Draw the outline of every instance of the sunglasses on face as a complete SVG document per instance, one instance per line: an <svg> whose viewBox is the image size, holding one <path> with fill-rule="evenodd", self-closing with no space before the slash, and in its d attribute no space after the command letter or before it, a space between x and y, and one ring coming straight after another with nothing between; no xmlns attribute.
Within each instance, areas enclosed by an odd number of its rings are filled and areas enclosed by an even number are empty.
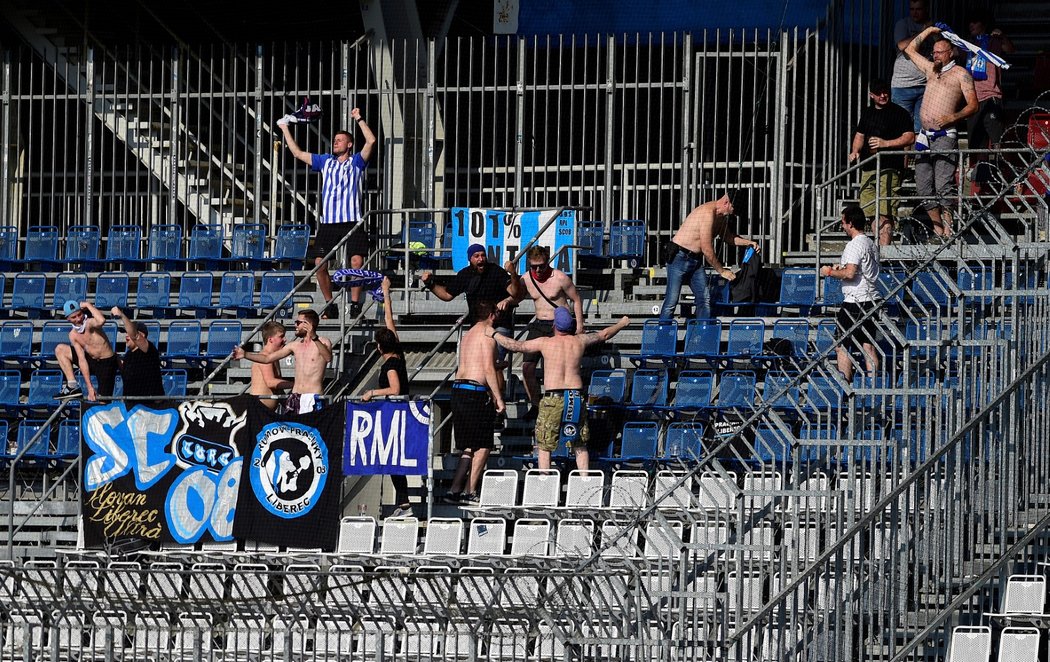
<svg viewBox="0 0 1050 662"><path fill-rule="evenodd" d="M548 269L550 265L544 264L530 264L528 267L530 271L544 271Z"/></svg>

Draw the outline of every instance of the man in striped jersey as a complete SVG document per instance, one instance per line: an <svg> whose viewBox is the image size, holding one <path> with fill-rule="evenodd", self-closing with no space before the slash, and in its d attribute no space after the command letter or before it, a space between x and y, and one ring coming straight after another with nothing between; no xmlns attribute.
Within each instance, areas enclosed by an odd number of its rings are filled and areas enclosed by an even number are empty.
<svg viewBox="0 0 1050 662"><path fill-rule="evenodd" d="M359 153L352 153L353 135L345 130L337 131L333 138L331 154L312 154L301 149L296 143L284 118L278 122L293 157L311 166L312 171L322 173L321 203L322 213L318 230L308 256L314 258L314 265L322 265L316 275L317 284L327 304L322 314L323 319L338 317L338 310L333 301L331 282L327 263L322 264L322 260L338 241L360 225L363 217L362 198L365 171L377 139L362 117L359 108L351 110L351 117L360 129L365 141ZM352 233L345 245L352 268L361 268L369 251L368 236L364 227ZM357 317L361 311L361 288L351 288L351 317Z"/></svg>

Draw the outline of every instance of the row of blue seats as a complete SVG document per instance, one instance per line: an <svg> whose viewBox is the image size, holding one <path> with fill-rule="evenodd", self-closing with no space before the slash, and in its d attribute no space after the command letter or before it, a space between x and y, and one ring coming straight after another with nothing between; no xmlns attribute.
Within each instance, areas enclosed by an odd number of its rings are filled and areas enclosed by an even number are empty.
<svg viewBox="0 0 1050 662"><path fill-rule="evenodd" d="M163 317L185 311L198 317L217 316L228 310L240 317L257 316L261 310L268 311L279 303L294 287L297 278L292 271L265 271L258 277L260 290L256 293L256 271L226 271L220 275L217 301L214 294L216 276L210 272L184 273L177 277L178 287L172 302L172 274L166 271L144 272L137 276L135 307L141 310L152 310L154 317ZM85 273L65 272L57 274L48 293L48 276L42 272L20 272L13 276L9 311L25 312L29 318L37 318L61 309L64 302L90 300L104 313L114 306L126 308L129 303L131 276L126 272L104 272L90 279ZM6 279L0 273L0 303L6 290ZM93 280L94 292L89 298L89 286ZM290 300L285 307L286 312L292 309Z"/></svg>
<svg viewBox="0 0 1050 662"><path fill-rule="evenodd" d="M837 328L835 319L822 319L814 325L804 318L787 318L776 320L768 329L765 320L756 318L738 318L726 322L716 319L687 321L681 351L678 340L680 325L677 320L646 320L643 325L639 354L625 355L635 365L642 366L652 362L670 364L703 361L712 364L721 364L733 361L747 361L769 364L783 358L780 354L766 350L766 339L777 338L791 342L789 357L805 361L827 352L835 343ZM937 317L909 319L904 325L904 337L914 347L913 354L926 357L934 355L940 347L947 346L949 354L954 357L960 352L958 344L967 343L961 350L968 355L976 353L982 342L1010 339L1012 331L1010 322L981 319L963 325L957 319L947 320ZM723 334L727 338L723 347Z"/></svg>
<svg viewBox="0 0 1050 662"><path fill-rule="evenodd" d="M764 403L783 413L824 414L842 409L846 400L846 391L836 377L811 374L798 384L798 373L771 370L767 372L759 388L756 373L750 370L726 370L718 378L712 370L684 370L679 373L673 397L670 392L670 373L663 369L637 369L629 381L626 369L594 370L588 389L588 406L591 411L621 409L631 412L652 412L676 416L694 416L729 411L748 411ZM917 378L905 388L903 373L895 382L884 376L867 377L857 374L852 385L855 392L857 406L864 410L919 410L927 406L932 395L941 391L961 391L959 380L956 376L939 380L934 377ZM963 394L972 399L975 394Z"/></svg>
<svg viewBox="0 0 1050 662"><path fill-rule="evenodd" d="M304 224L286 224L278 226L270 252L267 226L262 224L236 224L227 239L221 224L201 224L194 227L189 236L187 250L183 251L183 231L180 225L155 225L150 228L148 238L144 243L141 226L123 224L111 226L102 252L101 230L96 226L74 225L62 234L57 226L47 225L29 226L20 258L18 254L19 239L17 226L0 226L0 269L11 270L29 265L57 265L57 269L72 264L86 268L141 268L153 264L172 269L189 264L211 269L233 264L244 264L251 268L270 268L281 266L299 268L303 266L310 238L310 228ZM228 252L224 247L228 240Z"/></svg>
<svg viewBox="0 0 1050 662"><path fill-rule="evenodd" d="M80 455L80 422L77 418L63 419L56 427L43 420L34 420L26 419L18 421L13 443L9 437L10 433L8 420L0 419L0 441L3 445L0 451L0 460L10 460L17 456L23 449L27 449L22 461L37 462L46 462L54 460L75 460ZM52 439L56 428L58 434Z"/></svg>
<svg viewBox="0 0 1050 662"><path fill-rule="evenodd" d="M235 320L214 320L206 328L197 320L180 320L170 322L163 330L159 320L141 321L147 330L148 336L160 353L162 361L166 363L181 361L194 365L205 365L212 360L221 359L230 354L235 346L241 344L244 328L242 322ZM34 348L33 322L26 320L10 320L0 323L0 362L12 362L22 366L34 366L54 361L56 345L69 342L70 323L63 321L45 322L42 326L38 348ZM116 322L108 321L102 326L114 349L119 353L123 349L123 343L118 343L118 327Z"/></svg>
<svg viewBox="0 0 1050 662"><path fill-rule="evenodd" d="M932 449L927 431L921 428L899 425L893 427L888 434L880 427L865 428L849 435L830 425L804 424L797 430L787 432L766 423L754 429L752 454L738 458L751 464L830 463L839 464L906 461L913 463L924 463ZM665 426L656 421L628 421L623 426L618 444L612 439L599 455L601 461L644 462L700 462L723 440L705 437L706 427L702 422L671 422ZM551 456L558 458L569 458L569 454L563 443ZM732 459L734 451L723 447L719 457ZM968 451L964 449L965 459L969 457ZM739 453L740 445L736 445L735 452ZM942 437L938 446L946 441Z"/></svg>
<svg viewBox="0 0 1050 662"><path fill-rule="evenodd" d="M22 377L18 370L0 370L0 412L14 416L23 416L36 412L46 412L57 408L59 403L55 398L64 383L64 378L60 370L46 369L36 369L30 374L28 392L23 401L22 394ZM188 376L185 369L163 369L162 380L166 395L180 397L187 396ZM123 381L118 373L113 396L118 397L123 394ZM84 388L83 376L77 372L77 382ZM97 380L93 374L91 383L97 387Z"/></svg>

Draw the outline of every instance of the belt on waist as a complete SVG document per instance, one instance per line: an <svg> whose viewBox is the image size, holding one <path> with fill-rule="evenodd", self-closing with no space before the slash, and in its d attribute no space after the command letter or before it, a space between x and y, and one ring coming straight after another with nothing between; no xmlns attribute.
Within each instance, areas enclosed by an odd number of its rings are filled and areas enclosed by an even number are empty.
<svg viewBox="0 0 1050 662"><path fill-rule="evenodd" d="M952 128L950 129L924 130L921 132L930 138L945 137L943 136L957 137L958 132L957 129Z"/></svg>
<svg viewBox="0 0 1050 662"><path fill-rule="evenodd" d="M479 392L485 392L488 390L487 386L472 382L465 381L463 382L455 382L452 384L452 388L456 389Z"/></svg>
<svg viewBox="0 0 1050 662"><path fill-rule="evenodd" d="M702 252L697 252L691 251L677 244L674 244L679 251L695 259L701 259L703 256Z"/></svg>
<svg viewBox="0 0 1050 662"><path fill-rule="evenodd" d="M580 392L583 390L580 388L566 388L564 389L552 389L544 391L543 397L553 396L557 396L562 395L568 392Z"/></svg>

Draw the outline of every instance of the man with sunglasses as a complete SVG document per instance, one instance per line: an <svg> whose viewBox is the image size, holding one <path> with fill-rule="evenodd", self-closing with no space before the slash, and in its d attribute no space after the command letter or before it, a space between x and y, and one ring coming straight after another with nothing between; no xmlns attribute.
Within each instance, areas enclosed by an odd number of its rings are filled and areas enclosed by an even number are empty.
<svg viewBox="0 0 1050 662"><path fill-rule="evenodd" d="M319 324L319 317L314 310L302 310L294 323L297 340L270 353L260 353L246 352L239 346L233 350L233 359L246 359L253 362L270 364L275 363L290 355L295 357L295 368L292 390L278 412L301 414L321 409L323 405L320 395L323 391L323 382L325 370L332 357L331 341L317 335L316 330Z"/></svg>
<svg viewBox="0 0 1050 662"><path fill-rule="evenodd" d="M873 103L862 112L856 127L848 157L850 163L862 160L861 175L860 206L869 218L878 213L878 240L880 245L891 245L894 224L893 202L900 194L904 156L899 154L885 155L877 160L863 161L881 150L901 150L914 143L915 137L912 118L906 110L890 101L890 84L882 79L874 78L869 85L869 97ZM875 205L877 196L879 200L877 211Z"/></svg>
<svg viewBox="0 0 1050 662"><path fill-rule="evenodd" d="M582 300L568 275L550 265L550 249L544 246L533 246L526 255L528 274L522 278L525 289L535 304L535 319L529 324L527 340L554 336L554 322L556 309L568 309L570 302L573 310L575 333L582 334L584 329ZM538 351L524 354L522 368L524 386L531 405L525 418L530 421L538 416L541 391L536 371L541 355Z"/></svg>

